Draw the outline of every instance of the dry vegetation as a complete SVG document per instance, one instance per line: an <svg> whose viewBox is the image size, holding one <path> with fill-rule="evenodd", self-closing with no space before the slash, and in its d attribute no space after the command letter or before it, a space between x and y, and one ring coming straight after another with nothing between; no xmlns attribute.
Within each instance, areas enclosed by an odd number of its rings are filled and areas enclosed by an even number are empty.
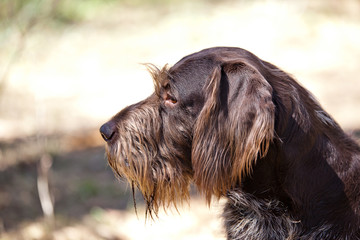
<svg viewBox="0 0 360 240"><path fill-rule="evenodd" d="M356 0L324 1L176 1L154 0L150 3L111 0L103 1L32 0L36 5L9 7L9 3L26 1L16 1L4 0L0 5L0 223L0 239L224 239L221 227L221 202L209 209L198 195L194 195L189 205L179 209L180 215L176 210L161 214L157 221L145 221L139 194L139 217L134 214L130 193L125 184L117 182L105 161L102 141L97 131L98 127L121 108L143 98L152 92L152 82L147 72L139 63L172 64L187 54L210 46L236 46L245 48L291 73L318 98L324 107L346 130L358 137L360 133L360 14L360 2ZM41 173L38 169L40 159L48 156L52 165L47 174L51 198L54 203L54 217L44 218L39 198L37 181Z"/></svg>

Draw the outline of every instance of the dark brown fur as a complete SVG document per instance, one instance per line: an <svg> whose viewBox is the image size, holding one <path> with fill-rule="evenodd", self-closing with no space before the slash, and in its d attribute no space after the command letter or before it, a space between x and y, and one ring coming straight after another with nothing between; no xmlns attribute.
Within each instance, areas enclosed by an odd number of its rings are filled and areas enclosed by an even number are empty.
<svg viewBox="0 0 360 240"><path fill-rule="evenodd" d="M148 98L121 111L101 127L101 132L107 143L106 147L109 164L117 175L125 177L139 188L147 202L148 212L157 214L160 207L166 208L189 199L189 185L193 181L210 204L211 197L228 199L223 215L228 239L360 239L360 148L321 107L314 97L290 76L273 65L258 58L248 51L237 48L211 48L187 56L170 68L166 66L161 69L147 65L154 81L155 92Z"/></svg>

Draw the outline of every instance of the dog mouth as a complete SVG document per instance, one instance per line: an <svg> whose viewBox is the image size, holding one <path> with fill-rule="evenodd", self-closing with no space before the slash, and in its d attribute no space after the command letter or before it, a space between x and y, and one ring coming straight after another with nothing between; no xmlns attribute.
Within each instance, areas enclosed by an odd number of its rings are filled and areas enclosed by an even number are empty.
<svg viewBox="0 0 360 240"><path fill-rule="evenodd" d="M123 160L125 164L126 167L129 168L130 168L130 164L128 158L124 158Z"/></svg>
<svg viewBox="0 0 360 240"><path fill-rule="evenodd" d="M115 141L108 141L106 145L106 150L107 160L111 167L119 173L125 170L127 171L131 169L133 167L131 163L130 165L130 160L127 156L122 153L121 146Z"/></svg>

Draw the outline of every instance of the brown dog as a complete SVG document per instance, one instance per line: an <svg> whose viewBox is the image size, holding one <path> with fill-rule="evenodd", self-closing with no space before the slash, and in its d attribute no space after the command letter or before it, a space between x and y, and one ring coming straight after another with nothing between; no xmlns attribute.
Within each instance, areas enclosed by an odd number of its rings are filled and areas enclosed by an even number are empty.
<svg viewBox="0 0 360 240"><path fill-rule="evenodd" d="M313 96L290 76L273 65L242 49L221 47L207 49L187 56L170 68L166 66L162 70L149 66L155 85L155 92L148 98L124 109L101 127L100 131L107 144L106 148L109 164L117 175L126 177L132 185L138 187L146 200L148 212L157 214L158 210L188 199L190 182L194 182L210 204L212 196L228 198L223 215L228 239L360 239L360 148L320 106Z"/></svg>

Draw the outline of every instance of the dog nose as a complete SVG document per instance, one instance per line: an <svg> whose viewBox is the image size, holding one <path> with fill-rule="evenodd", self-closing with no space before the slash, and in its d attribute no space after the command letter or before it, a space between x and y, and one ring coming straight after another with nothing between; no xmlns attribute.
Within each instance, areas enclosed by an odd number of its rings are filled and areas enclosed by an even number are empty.
<svg viewBox="0 0 360 240"><path fill-rule="evenodd" d="M115 133L116 129L116 125L111 121L108 122L104 124L100 127L100 131L101 135L105 141L108 141L112 139Z"/></svg>

